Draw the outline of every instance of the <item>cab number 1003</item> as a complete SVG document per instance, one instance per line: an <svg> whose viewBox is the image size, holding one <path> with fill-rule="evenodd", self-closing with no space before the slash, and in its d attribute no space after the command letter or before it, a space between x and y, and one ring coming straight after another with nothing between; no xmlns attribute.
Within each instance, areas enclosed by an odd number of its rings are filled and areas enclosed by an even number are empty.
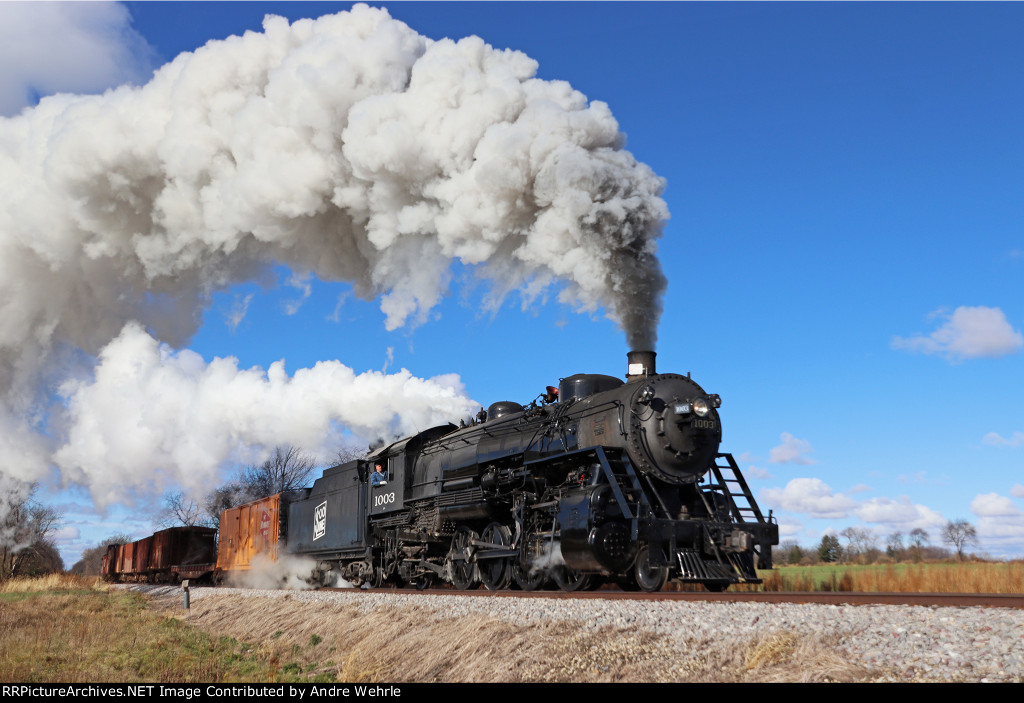
<svg viewBox="0 0 1024 703"><path fill-rule="evenodd" d="M396 496L395 491L390 493L380 494L374 496L374 507L377 507L396 502Z"/></svg>

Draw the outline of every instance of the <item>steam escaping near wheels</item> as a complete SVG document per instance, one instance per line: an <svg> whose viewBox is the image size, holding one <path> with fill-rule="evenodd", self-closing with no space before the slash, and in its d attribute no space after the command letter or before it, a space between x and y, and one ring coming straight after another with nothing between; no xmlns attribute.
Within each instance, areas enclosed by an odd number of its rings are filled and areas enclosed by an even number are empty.
<svg viewBox="0 0 1024 703"><path fill-rule="evenodd" d="M320 585L312 582L310 575L314 573L315 560L302 556L280 553L275 560L265 555L258 555L252 560L249 570L230 572L224 583L229 586L243 588L268 589L307 590ZM345 587L339 583L339 587Z"/></svg>

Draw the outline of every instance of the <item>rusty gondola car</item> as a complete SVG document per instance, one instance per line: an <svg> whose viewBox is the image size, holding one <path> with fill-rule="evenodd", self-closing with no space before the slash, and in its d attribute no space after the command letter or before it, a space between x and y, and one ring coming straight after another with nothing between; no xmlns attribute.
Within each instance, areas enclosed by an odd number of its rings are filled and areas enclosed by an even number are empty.
<svg viewBox="0 0 1024 703"><path fill-rule="evenodd" d="M168 583L208 576L214 571L216 558L216 529L205 527L175 527L160 531L148 537L131 543L109 545L102 561L101 574L105 580L115 582L133 582Z"/></svg>

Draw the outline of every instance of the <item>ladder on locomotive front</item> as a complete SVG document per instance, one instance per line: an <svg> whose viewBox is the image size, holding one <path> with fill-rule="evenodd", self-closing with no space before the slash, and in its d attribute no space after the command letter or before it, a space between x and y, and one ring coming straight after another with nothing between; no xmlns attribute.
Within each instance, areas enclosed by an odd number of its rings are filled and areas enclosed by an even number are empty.
<svg viewBox="0 0 1024 703"><path fill-rule="evenodd" d="M707 493L717 493L725 498L729 518L737 524L762 526L773 525L776 519L770 512L766 520L755 499L732 454L719 452L711 464L708 475L710 482L704 485L701 494L710 513L717 513L716 506L711 505L707 499ZM771 543L777 543L777 537L774 542L767 541L763 528L755 531L758 536L758 546L755 550L760 561L770 568L771 561L770 554Z"/></svg>
<svg viewBox="0 0 1024 703"><path fill-rule="evenodd" d="M713 478L711 482L703 486L704 490L715 491L726 498L730 515L737 523L756 523L760 524L766 521L732 455L727 453L717 455L710 468L710 473ZM721 460L725 460L725 465L720 464Z"/></svg>

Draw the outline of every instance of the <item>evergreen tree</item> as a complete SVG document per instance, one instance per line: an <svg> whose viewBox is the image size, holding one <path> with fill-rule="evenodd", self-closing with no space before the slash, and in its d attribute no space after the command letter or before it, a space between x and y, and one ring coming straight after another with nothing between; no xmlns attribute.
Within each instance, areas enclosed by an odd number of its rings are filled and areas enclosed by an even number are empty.
<svg viewBox="0 0 1024 703"><path fill-rule="evenodd" d="M819 561L827 563L833 563L839 560L841 553L841 546L837 536L831 534L827 534L822 537L818 550Z"/></svg>

